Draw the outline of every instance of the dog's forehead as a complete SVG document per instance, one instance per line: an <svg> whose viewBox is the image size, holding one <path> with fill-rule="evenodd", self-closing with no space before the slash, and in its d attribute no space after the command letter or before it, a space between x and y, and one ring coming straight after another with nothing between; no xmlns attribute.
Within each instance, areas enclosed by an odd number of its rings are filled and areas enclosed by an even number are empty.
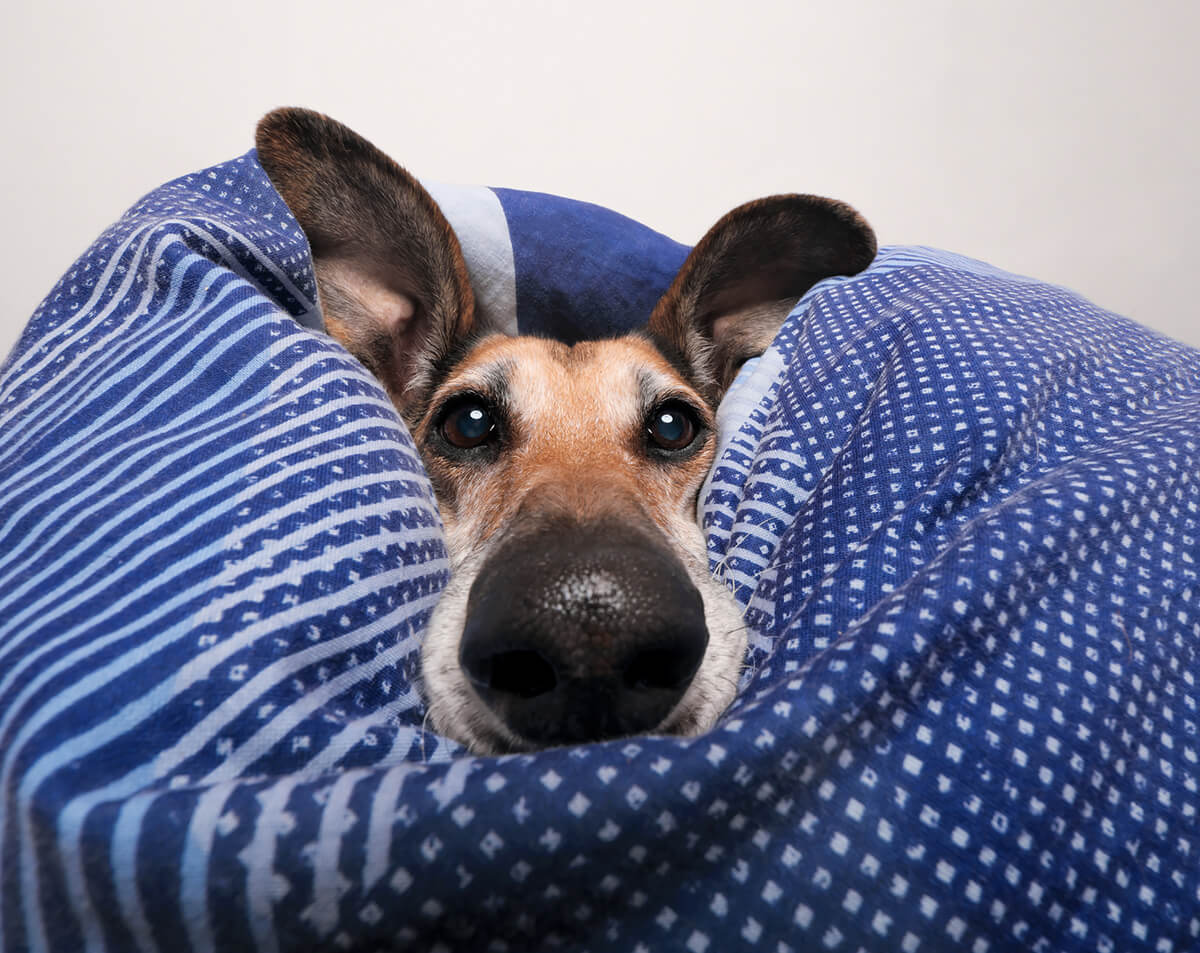
<svg viewBox="0 0 1200 953"><path fill-rule="evenodd" d="M697 402L702 400L653 344L635 334L619 338L579 342L572 345L544 338L490 336L473 349L447 379L442 389L460 390L470 388L505 398L525 414L557 413L571 407L576 413L616 418L641 414L647 405L668 396L685 396Z"/></svg>

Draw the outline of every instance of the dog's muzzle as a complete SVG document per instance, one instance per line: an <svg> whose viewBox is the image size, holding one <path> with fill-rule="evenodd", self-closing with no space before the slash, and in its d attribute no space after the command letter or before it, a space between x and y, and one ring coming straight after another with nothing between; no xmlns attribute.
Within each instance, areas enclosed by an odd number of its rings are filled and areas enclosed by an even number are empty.
<svg viewBox="0 0 1200 953"><path fill-rule="evenodd" d="M555 526L533 531L505 541L489 557L471 586L459 655L460 665L475 692L512 733L537 746L586 742L647 732L659 728L682 698L702 662L709 641L702 598L677 557L662 544L638 531Z"/></svg>

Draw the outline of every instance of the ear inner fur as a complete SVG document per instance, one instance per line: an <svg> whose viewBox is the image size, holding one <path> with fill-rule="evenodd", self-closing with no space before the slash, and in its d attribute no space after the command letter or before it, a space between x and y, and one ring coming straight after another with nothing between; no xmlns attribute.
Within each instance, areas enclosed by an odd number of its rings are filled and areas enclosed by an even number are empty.
<svg viewBox="0 0 1200 953"><path fill-rule="evenodd" d="M383 382L394 402L403 412L423 390L438 358L471 331L474 323L474 299L461 249L450 225L428 192L406 171L361 136L326 116L306 110L288 108L271 112L259 123L256 139L259 161L307 235L316 265L321 303L328 329Z"/></svg>

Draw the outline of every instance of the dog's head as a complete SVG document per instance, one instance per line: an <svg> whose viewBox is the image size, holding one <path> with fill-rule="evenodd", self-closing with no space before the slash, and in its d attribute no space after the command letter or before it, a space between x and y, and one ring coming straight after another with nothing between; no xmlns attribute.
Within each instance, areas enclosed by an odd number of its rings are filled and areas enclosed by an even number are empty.
<svg viewBox="0 0 1200 953"><path fill-rule="evenodd" d="M747 203L722 218L692 251L643 330L620 337L573 344L495 333L478 317L461 248L437 205L415 179L354 132L318 114L289 108L271 113L258 125L259 160L310 239L326 328L380 380L410 428L430 474L446 526L453 567L452 581L435 611L423 653L425 687L433 726L480 752L512 751L654 731L693 735L710 727L733 698L746 641L741 615L730 595L708 573L704 543L694 517L696 497L715 454L714 409L742 362L764 350L797 298L821 277L859 272L874 258L875 236L856 212L838 201L791 194Z"/></svg>

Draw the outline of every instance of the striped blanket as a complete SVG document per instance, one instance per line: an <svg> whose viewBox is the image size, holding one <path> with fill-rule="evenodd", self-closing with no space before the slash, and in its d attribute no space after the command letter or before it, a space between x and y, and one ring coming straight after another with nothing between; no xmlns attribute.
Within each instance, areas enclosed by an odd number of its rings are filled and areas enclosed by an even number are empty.
<svg viewBox="0 0 1200 953"><path fill-rule="evenodd" d="M421 630L448 574L434 498L410 440L376 383L322 333L305 239L250 154L158 188L99 238L44 301L0 373L0 946L2 951L585 950L1185 951L1200 947L1200 581L1200 355L1063 290L930 249L888 248L862 276L822 282L800 301L772 349L744 371L721 408L723 451L701 500L713 566L746 606L753 633L740 697L712 733L696 739L641 738L500 758L472 757L426 730L414 678ZM575 339L643 321L687 249L604 209L525 192L434 188L463 243L482 305L517 328Z"/></svg>

